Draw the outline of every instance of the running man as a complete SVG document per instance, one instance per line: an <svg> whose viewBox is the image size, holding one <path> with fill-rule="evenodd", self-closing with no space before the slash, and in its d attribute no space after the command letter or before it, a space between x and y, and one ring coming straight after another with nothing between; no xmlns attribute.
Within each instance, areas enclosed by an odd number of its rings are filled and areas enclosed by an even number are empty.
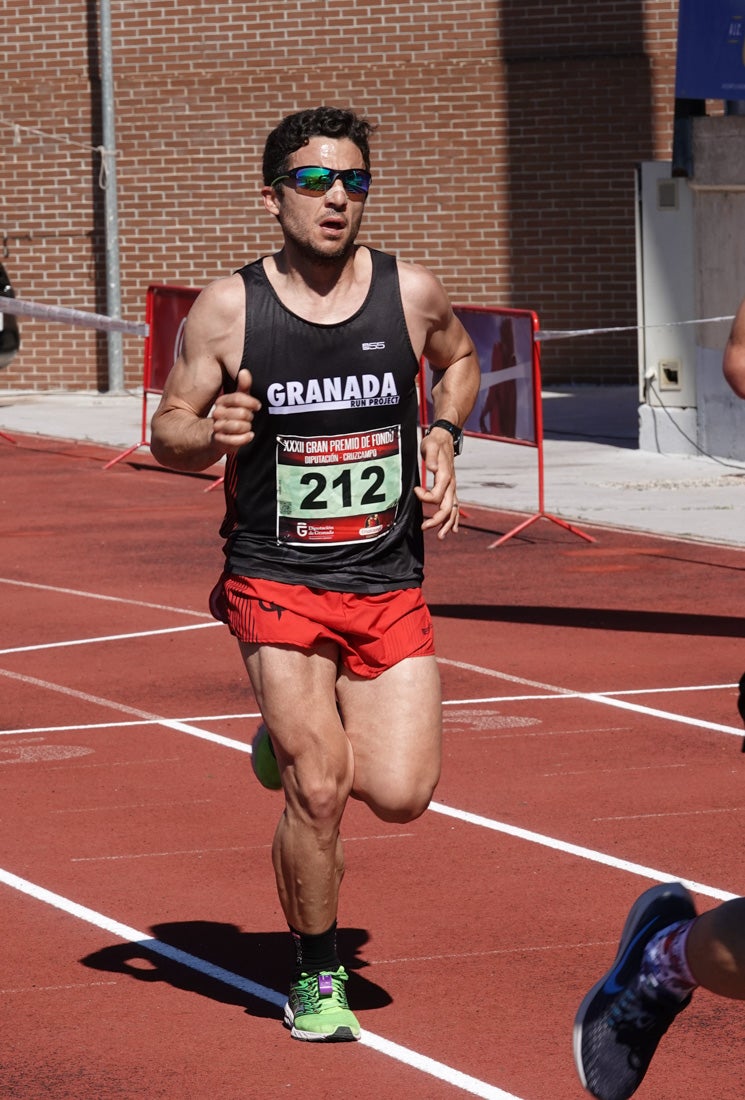
<svg viewBox="0 0 745 1100"><path fill-rule="evenodd" d="M284 236L281 249L206 287L190 310L182 351L168 379L152 424L152 452L162 464L185 471L204 469L226 456L225 570L210 603L236 637L265 723L264 742L256 745L256 770L269 787L274 758L285 799L273 846L273 861L280 901L295 944L296 966L284 1018L294 1038L313 1041L354 1041L361 1032L344 993L347 975L336 951L336 920L345 859L339 829L349 796L363 801L385 822L409 822L425 812L439 778L441 755L441 696L429 613L422 598L424 532L436 530L440 539L459 529L454 463L464 424L477 398L480 373L475 349L433 273L356 243L371 181L369 147L372 125L348 111L324 107L290 114L270 133L264 149L262 199ZM431 486L419 485L417 378L422 355L434 366L434 424L420 444Z"/></svg>
<svg viewBox="0 0 745 1100"><path fill-rule="evenodd" d="M726 998L745 1001L745 898L735 898L698 917L690 894L679 882L653 887L639 897L627 917L614 965L585 997L577 1013L574 1028L574 1058L582 1084L598 1100L626 1100L634 1094L644 1078L659 1043L676 1016L687 1007L697 986ZM723 373L731 388L739 397L745 397L745 299L736 313L723 357ZM738 709L745 722L745 676L741 677Z"/></svg>

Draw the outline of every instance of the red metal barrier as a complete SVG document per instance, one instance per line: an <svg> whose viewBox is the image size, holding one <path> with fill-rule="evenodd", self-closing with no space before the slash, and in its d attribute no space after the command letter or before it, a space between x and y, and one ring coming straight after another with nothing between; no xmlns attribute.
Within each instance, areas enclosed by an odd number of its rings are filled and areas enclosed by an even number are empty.
<svg viewBox="0 0 745 1100"><path fill-rule="evenodd" d="M464 427L465 435L535 448L537 456L538 499L536 512L490 545L490 549L499 546L540 519L549 520L589 542L597 541L585 532L545 510L540 345L536 337L539 327L537 315L533 311L457 305L454 310L474 342L481 366L482 376L479 398ZM433 415L431 397L432 369L424 360L420 374L420 418L423 430L431 423ZM421 483L425 483L426 472L423 466Z"/></svg>
<svg viewBox="0 0 745 1100"><path fill-rule="evenodd" d="M180 351L183 329L190 308L199 293L199 289L161 284L152 284L147 288L146 303L146 322L148 326L148 334L145 338L144 351L142 418L140 440L108 462L104 468L108 469L140 448L148 445L148 397L162 393L168 374Z"/></svg>

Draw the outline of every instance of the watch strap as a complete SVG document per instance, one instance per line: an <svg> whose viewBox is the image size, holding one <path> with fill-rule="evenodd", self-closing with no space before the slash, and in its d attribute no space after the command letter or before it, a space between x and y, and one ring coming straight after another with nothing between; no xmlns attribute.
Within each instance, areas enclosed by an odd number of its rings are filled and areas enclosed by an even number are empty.
<svg viewBox="0 0 745 1100"><path fill-rule="evenodd" d="M435 427L441 428L449 432L453 440L455 455L459 454L462 446L463 430L447 419L441 418L434 421L427 430L426 435Z"/></svg>

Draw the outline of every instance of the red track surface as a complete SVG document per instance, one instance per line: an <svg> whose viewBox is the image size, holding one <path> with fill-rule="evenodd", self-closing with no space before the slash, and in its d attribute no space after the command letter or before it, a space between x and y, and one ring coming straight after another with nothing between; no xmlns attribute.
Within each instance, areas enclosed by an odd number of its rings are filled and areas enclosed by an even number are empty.
<svg viewBox="0 0 745 1100"><path fill-rule="evenodd" d="M103 471L103 448L20 438L17 448L0 440L3 506L0 782L2 930L0 1096L31 1100L343 1098L578 1100L582 1095L571 1060L571 1027L578 1000L610 963L629 903L661 873L694 881L701 909L723 893L744 894L745 763L733 689L745 665L742 551L597 529L593 546L544 521L495 551L486 549L516 518L469 508L469 526L443 544L430 539L426 593L434 612L446 707L445 766L433 809L412 826L387 826L353 803L345 819L347 870L340 915L342 952L353 973L348 992L366 1033L361 1044L326 1047L291 1042L279 1021L291 953L273 882L268 851L282 800L256 785L245 750L259 721L233 640L205 614L207 593L222 564L216 532L223 502L202 480L155 470L146 459ZM665 1040L638 1096L642 1100L742 1100L744 1007L700 992Z"/></svg>

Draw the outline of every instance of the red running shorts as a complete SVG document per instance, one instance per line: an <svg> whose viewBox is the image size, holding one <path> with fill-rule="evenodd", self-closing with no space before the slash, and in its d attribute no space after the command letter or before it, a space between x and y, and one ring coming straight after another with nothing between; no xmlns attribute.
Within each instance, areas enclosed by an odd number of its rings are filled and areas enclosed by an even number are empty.
<svg viewBox="0 0 745 1100"><path fill-rule="evenodd" d="M431 616L419 588L402 589L378 594L342 593L224 573L210 595L210 610L215 618L226 623L238 641L252 644L285 645L311 651L324 642L333 642L339 647L341 664L351 672L371 680L407 657L435 655Z"/></svg>

